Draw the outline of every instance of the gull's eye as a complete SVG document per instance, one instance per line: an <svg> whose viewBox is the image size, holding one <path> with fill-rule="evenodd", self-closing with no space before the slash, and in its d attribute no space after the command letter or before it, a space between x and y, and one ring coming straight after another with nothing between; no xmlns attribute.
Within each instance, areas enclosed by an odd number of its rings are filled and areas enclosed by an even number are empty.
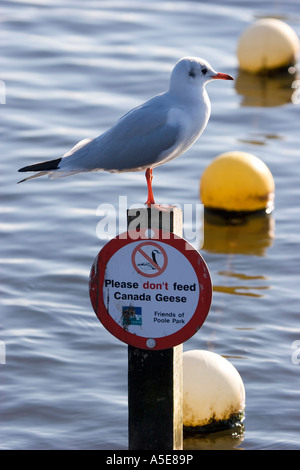
<svg viewBox="0 0 300 470"><path fill-rule="evenodd" d="M207 72L207 68L203 68L202 71L202 73L204 76Z"/></svg>

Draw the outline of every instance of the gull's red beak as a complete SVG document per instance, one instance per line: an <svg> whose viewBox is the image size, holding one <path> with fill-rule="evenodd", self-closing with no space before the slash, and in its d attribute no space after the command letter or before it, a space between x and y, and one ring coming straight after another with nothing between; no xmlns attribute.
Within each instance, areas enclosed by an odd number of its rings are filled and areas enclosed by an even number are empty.
<svg viewBox="0 0 300 470"><path fill-rule="evenodd" d="M228 74L222 73L217 73L211 77L214 79L218 79L229 80L234 80L232 76Z"/></svg>

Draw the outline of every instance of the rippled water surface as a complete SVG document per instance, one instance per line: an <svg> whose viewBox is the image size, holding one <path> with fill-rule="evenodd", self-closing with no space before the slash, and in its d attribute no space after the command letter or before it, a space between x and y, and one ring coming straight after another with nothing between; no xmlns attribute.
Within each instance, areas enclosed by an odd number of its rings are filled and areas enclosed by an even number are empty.
<svg viewBox="0 0 300 470"><path fill-rule="evenodd" d="M300 35L300 11L298 1L151 1L112 1L3 0L1 16L1 110L2 120L0 173L1 177L1 312L0 320L1 360L0 449L127 449L127 346L110 335L96 318L90 303L88 289L89 272L95 256L106 242L97 235L100 204L118 208L121 195L128 205L145 203L146 186L143 173L119 175L95 173L54 180L41 178L17 186L18 168L37 161L58 158L81 139L96 136L109 127L125 112L168 87L169 73L178 59L189 54L206 58L216 70L233 74L235 82L216 81L207 87L212 103L212 115L207 128L197 143L182 157L155 170L154 187L157 202L177 204L199 204L199 183L203 170L216 155L227 150L241 150L255 154L269 166L276 184L275 211L267 218L251 218L243 224L221 226L206 219L204 228L205 240L201 252L209 267L214 285L212 308L202 329L184 344L184 349L206 349L227 357L240 373L246 388L246 411L243 431L185 440L185 448L300 449L299 388L300 364L292 343L300 340L299 315L299 202L300 196L299 141L300 110L297 74L282 74L267 80L243 75L238 70L236 51L239 36L257 17L272 16L283 19Z"/></svg>

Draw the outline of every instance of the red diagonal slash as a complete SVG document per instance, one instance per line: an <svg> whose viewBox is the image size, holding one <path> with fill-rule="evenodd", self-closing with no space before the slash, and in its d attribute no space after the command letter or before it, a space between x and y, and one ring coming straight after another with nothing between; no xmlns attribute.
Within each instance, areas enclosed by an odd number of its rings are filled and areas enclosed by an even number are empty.
<svg viewBox="0 0 300 470"><path fill-rule="evenodd" d="M143 242L136 246L132 253L132 263L135 270L140 274L146 277L154 277L159 275L163 273L167 266L167 255L165 251L159 244L152 242ZM158 249L162 253L164 260L163 265L161 266L157 265L142 248L142 247L146 245L149 246L149 245L154 247ZM152 267L156 269L156 273L146 273L140 269L137 265L135 257L138 252L150 263Z"/></svg>

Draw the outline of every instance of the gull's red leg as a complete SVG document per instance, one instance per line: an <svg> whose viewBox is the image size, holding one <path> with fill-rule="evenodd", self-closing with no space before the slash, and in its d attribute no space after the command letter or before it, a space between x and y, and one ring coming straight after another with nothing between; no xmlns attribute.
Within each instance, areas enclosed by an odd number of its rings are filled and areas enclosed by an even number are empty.
<svg viewBox="0 0 300 470"><path fill-rule="evenodd" d="M153 180L152 168L148 168L145 173L147 183L148 191L148 198L145 204L149 207L152 205L155 205L154 197L152 187L152 178Z"/></svg>

